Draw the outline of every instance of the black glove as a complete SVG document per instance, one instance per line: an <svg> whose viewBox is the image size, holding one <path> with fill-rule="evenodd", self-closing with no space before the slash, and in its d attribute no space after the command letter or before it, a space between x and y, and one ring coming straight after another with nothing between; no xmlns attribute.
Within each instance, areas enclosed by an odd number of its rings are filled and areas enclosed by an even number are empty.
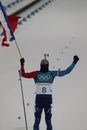
<svg viewBox="0 0 87 130"><path fill-rule="evenodd" d="M76 64L78 62L79 58L76 54L73 58L73 63Z"/></svg>
<svg viewBox="0 0 87 130"><path fill-rule="evenodd" d="M25 60L26 59L22 58L20 60L21 65L24 65Z"/></svg>

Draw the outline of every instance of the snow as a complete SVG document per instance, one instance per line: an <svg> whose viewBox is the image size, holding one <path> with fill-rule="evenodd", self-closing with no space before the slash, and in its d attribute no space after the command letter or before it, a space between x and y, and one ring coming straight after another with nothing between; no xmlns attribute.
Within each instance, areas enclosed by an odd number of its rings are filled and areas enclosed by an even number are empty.
<svg viewBox="0 0 87 130"><path fill-rule="evenodd" d="M35 70L39 70L40 61L44 58L44 53L49 53L48 59L50 63L50 70L54 69L56 70L60 68L65 69L72 63L74 55L78 55L80 59L73 71L68 75L60 78L56 77L53 84L53 104L52 111L53 115L52 117L53 129L66 130L86 130L87 128L87 82L86 78L87 68L87 62L86 58L87 48L87 19L87 0L77 0L73 1L65 0L55 0L50 4L40 11L30 19L29 19L21 25L18 25L18 29L16 30L15 35L17 41L23 57L25 58L25 67L27 72ZM18 70L20 69L20 57L14 42L11 42L9 48L4 47L0 46L0 130L25 130L24 114L23 113L22 101L20 85ZM23 87L25 100L25 104L27 116L28 128L32 130L34 119L34 110L35 90L35 85L33 79L26 79L22 78ZM44 118L44 114L43 112L40 126L41 130L46 129ZM31 10L27 10L22 16L26 16ZM17 118L20 117L20 119Z"/></svg>

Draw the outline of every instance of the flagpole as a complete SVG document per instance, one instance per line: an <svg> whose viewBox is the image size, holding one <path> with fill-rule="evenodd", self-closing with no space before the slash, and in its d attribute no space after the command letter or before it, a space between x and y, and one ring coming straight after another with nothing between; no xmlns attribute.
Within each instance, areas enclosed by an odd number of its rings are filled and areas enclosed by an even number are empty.
<svg viewBox="0 0 87 130"><path fill-rule="evenodd" d="M17 42L15 38L15 43L19 54L20 56L21 59L22 57L22 55Z"/></svg>
<svg viewBox="0 0 87 130"><path fill-rule="evenodd" d="M19 78L20 82L21 91L22 99L23 106L24 116L25 122L26 130L28 130L27 118L26 113L25 105L24 96L23 88L21 75L21 70L17 71L19 72L19 76L20 80ZM15 43L19 54L20 56L21 59L22 57L22 55L17 42L15 38Z"/></svg>
<svg viewBox="0 0 87 130"><path fill-rule="evenodd" d="M19 71L19 76L20 80L19 78L20 82L21 92L22 96L22 100L24 113L25 122L26 130L28 130L27 119L25 106L24 95L22 83L21 75L21 71L19 69L18 73Z"/></svg>
<svg viewBox="0 0 87 130"><path fill-rule="evenodd" d="M11 40L14 40L19 54L21 59L22 57L22 55L17 42L13 33L15 31L13 30L12 29L8 19L5 9L0 0L0 8L2 12L2 14L0 11L1 17L2 19L3 17L2 22L0 19L1 23L3 23L3 18L5 22L5 27L7 27L5 31L7 30L9 31L7 31L8 33L9 35L10 33ZM25 106L24 97L22 84L21 73L21 71L19 71L20 83L21 87L22 99L24 112L24 116L25 120L26 130L28 130L27 122L26 113ZM6 37L6 42L7 40L7 35ZM4 24L2 24L2 25L3 25Z"/></svg>
<svg viewBox="0 0 87 130"><path fill-rule="evenodd" d="M26 130L28 130L27 119L25 106L24 95L22 83L21 75L21 71L19 69L18 73L19 71L19 75L20 79L19 78L20 82L21 91L22 99L23 106L24 114L25 122ZM19 54L20 56L21 59L22 57L22 55L17 42L15 38L15 43Z"/></svg>

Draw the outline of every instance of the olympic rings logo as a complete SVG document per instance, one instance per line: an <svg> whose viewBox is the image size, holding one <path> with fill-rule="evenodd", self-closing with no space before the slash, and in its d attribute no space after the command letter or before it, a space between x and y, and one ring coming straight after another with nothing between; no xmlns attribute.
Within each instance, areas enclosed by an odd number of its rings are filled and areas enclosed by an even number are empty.
<svg viewBox="0 0 87 130"><path fill-rule="evenodd" d="M48 75L45 74L41 75L43 74L39 74L38 77L39 80L42 81L47 81L51 79L51 75L47 74Z"/></svg>

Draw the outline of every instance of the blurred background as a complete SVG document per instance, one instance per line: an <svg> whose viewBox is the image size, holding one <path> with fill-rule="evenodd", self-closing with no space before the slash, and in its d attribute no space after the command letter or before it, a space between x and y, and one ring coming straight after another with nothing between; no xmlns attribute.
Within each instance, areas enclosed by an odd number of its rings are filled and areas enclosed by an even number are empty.
<svg viewBox="0 0 87 130"><path fill-rule="evenodd" d="M18 26L14 34L16 38L18 44L22 55L25 59L25 68L26 72L29 72L40 69L40 62L44 57L44 53L49 54L48 58L50 65L50 70L58 70L60 67L62 71L67 68L73 61L73 56L78 55L80 59L74 69L70 74L63 77L56 77L53 84L53 100L52 111L53 115L52 118L53 130L57 129L58 130L87 130L87 81L86 77L87 73L87 62L86 58L87 52L87 0L0 0L5 7L8 15L21 16L18 23ZM18 71L20 68L20 56L17 49L14 41L11 41L9 48L0 46L0 130L25 130L25 126L23 110L21 91ZM23 87L25 103L27 118L28 128L29 130L33 129L34 117L35 94L36 88L33 79L28 79L22 78ZM44 117L44 113L43 111L40 127L41 130L45 130L46 128ZM3 34L2 28L0 25L0 43L2 42Z"/></svg>

